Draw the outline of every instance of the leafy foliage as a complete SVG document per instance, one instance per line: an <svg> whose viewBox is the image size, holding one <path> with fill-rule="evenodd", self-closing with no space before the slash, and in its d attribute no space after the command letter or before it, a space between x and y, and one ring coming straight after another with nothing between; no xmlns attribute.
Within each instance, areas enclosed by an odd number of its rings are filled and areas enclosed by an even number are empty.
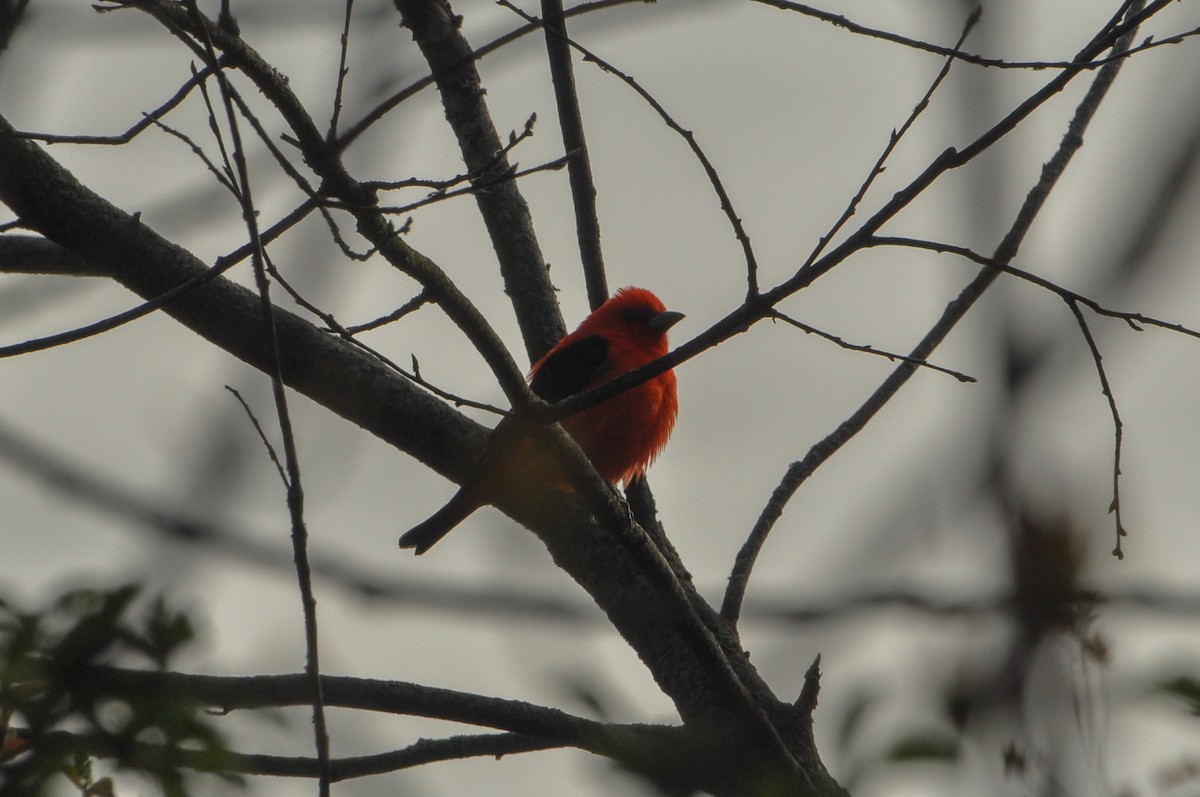
<svg viewBox="0 0 1200 797"><path fill-rule="evenodd" d="M131 584L105 590L91 589L69 591L41 610L27 613L0 599L0 727L4 732L0 755L0 795L39 795L66 776L84 797L106 797L115 793L111 779L94 775L94 759L112 758L118 766L139 769L157 780L165 796L182 797L189 792L181 769L185 757L217 761L227 750L222 739L198 705L154 695L116 700L96 687L92 676L100 666L145 663L164 670L169 660L195 636L188 616L169 609L161 599L139 602L140 587Z"/></svg>

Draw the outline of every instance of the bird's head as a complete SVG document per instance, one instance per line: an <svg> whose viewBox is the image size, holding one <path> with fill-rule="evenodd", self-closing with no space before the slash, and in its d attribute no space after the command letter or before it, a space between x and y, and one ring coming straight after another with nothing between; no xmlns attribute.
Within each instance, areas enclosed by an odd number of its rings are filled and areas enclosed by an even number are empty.
<svg viewBox="0 0 1200 797"><path fill-rule="evenodd" d="M685 316L681 313L667 310L662 301L652 291L635 287L627 287L619 290L588 319L595 318L605 325L612 325L622 330L632 339L644 347L654 350L659 357L668 351L667 331Z"/></svg>

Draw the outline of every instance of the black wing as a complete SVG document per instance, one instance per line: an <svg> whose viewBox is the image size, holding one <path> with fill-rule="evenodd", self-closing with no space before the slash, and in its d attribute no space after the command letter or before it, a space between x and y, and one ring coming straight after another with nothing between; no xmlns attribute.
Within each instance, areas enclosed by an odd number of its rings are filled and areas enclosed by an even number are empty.
<svg viewBox="0 0 1200 797"><path fill-rule="evenodd" d="M579 393L602 372L606 360L609 343L604 337L594 335L581 338L567 345L546 359L531 380L530 386L533 393L545 401L553 403Z"/></svg>

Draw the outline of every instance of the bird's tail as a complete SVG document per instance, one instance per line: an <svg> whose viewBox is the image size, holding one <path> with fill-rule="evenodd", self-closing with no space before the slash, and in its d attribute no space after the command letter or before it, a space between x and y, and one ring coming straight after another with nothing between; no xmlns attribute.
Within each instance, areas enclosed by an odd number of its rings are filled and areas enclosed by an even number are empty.
<svg viewBox="0 0 1200 797"><path fill-rule="evenodd" d="M413 548L416 555L421 555L472 514L479 508L480 504L473 494L474 491L465 488L458 491L450 501L431 516L402 535L399 540L399 548Z"/></svg>

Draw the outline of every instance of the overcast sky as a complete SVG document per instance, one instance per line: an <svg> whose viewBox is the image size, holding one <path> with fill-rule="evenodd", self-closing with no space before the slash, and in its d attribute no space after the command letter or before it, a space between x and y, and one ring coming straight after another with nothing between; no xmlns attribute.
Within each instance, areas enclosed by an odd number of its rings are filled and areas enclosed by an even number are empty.
<svg viewBox="0 0 1200 797"><path fill-rule="evenodd" d="M1008 649L1003 618L871 609L803 625L763 617L768 606L834 606L857 595L907 589L943 601L989 600L1009 587L1009 538L984 489L991 455L1000 450L1023 502L1078 528L1091 587L1195 595L1200 507L1200 340L1155 328L1138 333L1120 321L1087 315L1124 422L1124 562L1112 558L1113 421L1089 350L1067 305L1043 289L1003 278L931 359L978 382L925 369L794 497L755 570L742 640L781 699L793 699L818 652L826 674L815 726L825 764L858 795L1040 793L1040 777L1003 778L1001 746L1012 735L1073 794L1152 793L1160 773L1196 750L1200 737L1176 706L1143 699L1154 679L1200 658L1195 622L1180 614L1111 608L1096 621L1113 657L1107 670L1085 662L1070 639L1047 645L1017 726L972 727L958 764L863 768L905 732L948 729L938 701L948 682L976 677ZM160 314L71 346L0 361L0 592L35 606L69 585L145 580L196 614L202 638L179 668L218 673L294 672L303 668L303 637L282 486L228 384L270 421L268 380ZM325 671L397 679L531 701L590 716L588 693L617 721L678 721L647 672L532 535L492 509L478 514L420 560L395 549L396 536L449 498L454 486L308 400L292 396L314 557L409 591L397 599L365 600L331 577L317 580ZM939 57L753 2L661 2L621 6L572 22L573 35L644 85L697 140L717 169L752 240L767 287L792 274L838 217L941 66ZM1196 187L1178 165L1195 148L1200 47L1193 38L1130 59L1014 264L1117 309L1200 328ZM665 527L705 595L718 603L734 556L784 470L850 415L895 366L885 358L847 350L786 325L765 323L679 368L681 411L675 437L649 474ZM741 250L698 161L642 100L612 75L576 63L611 286L645 285L688 318L671 331L676 345L735 308L746 288ZM178 41L138 11L98 14L86 3L41 0L0 60L0 112L21 130L115 135L163 102L188 78L189 55ZM209 262L243 242L237 206L178 138L152 129L124 148L54 145L49 152L100 194ZM857 344L907 353L976 270L953 256L876 249L856 256L784 305L790 316ZM990 255L1055 147L1091 78L1083 76L978 161L942 179L884 232L949 241ZM1055 74L957 65L862 204L874 211L947 147L967 144ZM448 764L336 786L336 794L636 793L640 786L581 752ZM256 0L235 5L245 38L281 70L320 120L328 117L337 66L341 3ZM316 219L276 244L271 255L296 288L347 325L375 319L408 301L418 289L380 262L348 262ZM990 4L964 50L1007 60L1068 61L1115 10L1117 2L1012 0ZM517 352L524 351L475 204L466 197L416 211L407 241L450 273ZM389 114L346 152L350 172L363 179L446 178L464 169L434 92L427 89ZM13 440L34 446L144 503L225 529L276 557L181 548L131 519L74 499L30 473ZM0 344L73 328L137 304L131 293L100 280L5 275L0 280ZM540 35L533 35L480 62L490 109L503 136L537 113L534 135L511 154L525 168L562 155ZM367 343L447 390L496 405L504 399L476 352L435 309L429 309L364 337ZM349 124L422 73L422 58L388 2L357 0L343 118ZM541 172L521 182L570 327L587 313L565 172ZM862 24L949 46L966 14L955 2L822 3ZM333 713L334 754L379 752L461 729L439 723ZM238 751L310 755L311 738L304 711L229 726ZM271 223L295 206L298 194L261 148L252 156L261 221ZM521 24L510 10L479 0L455 4L476 47ZM1196 3L1179 2L1143 32L1161 38L1200 26ZM1015 398L1005 390L1005 347L1037 357L1033 381ZM215 153L197 96L165 120ZM512 595L550 600L570 617L488 610ZM863 695L873 695L866 725L850 743L838 742L838 725ZM312 784L260 781L254 794L313 794ZM1174 176L1184 178L1166 213L1153 209ZM419 199L422 189L389 196L392 205ZM282 124L257 104L271 131ZM248 264L231 276L249 284Z"/></svg>

